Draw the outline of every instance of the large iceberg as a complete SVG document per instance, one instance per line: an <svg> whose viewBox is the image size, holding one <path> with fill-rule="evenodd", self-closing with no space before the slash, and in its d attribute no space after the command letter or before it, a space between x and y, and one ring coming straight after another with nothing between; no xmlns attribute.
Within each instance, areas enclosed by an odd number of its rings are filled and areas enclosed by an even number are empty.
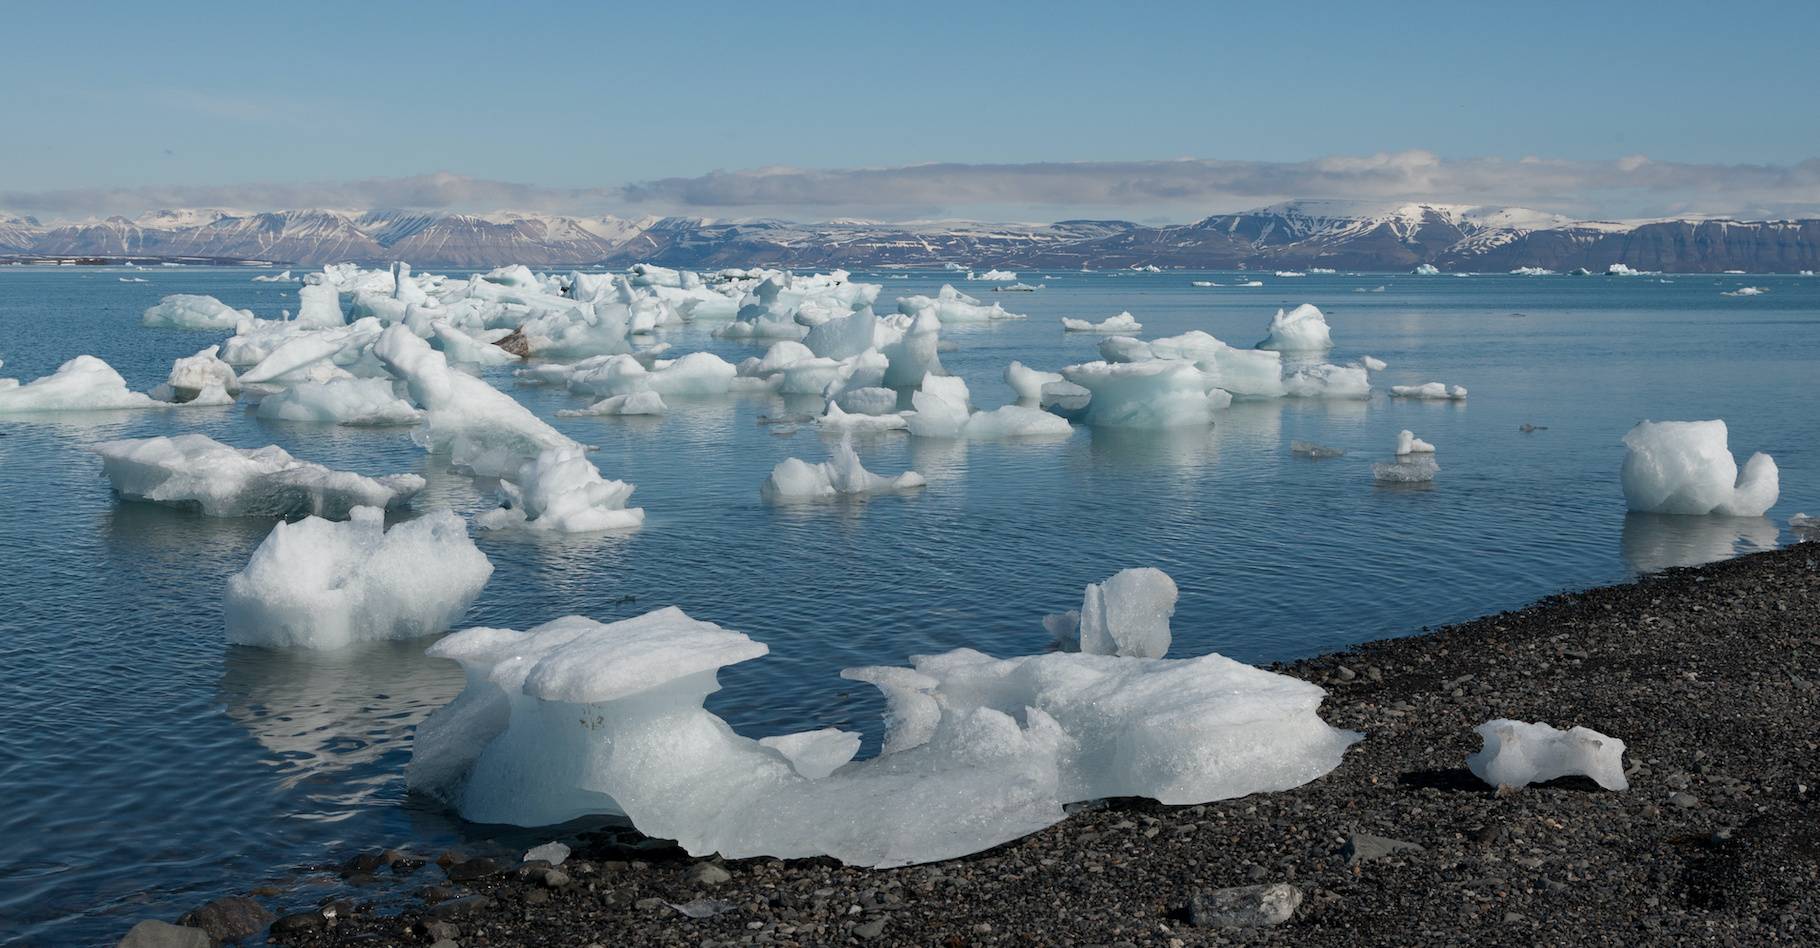
<svg viewBox="0 0 1820 948"><path fill-rule="evenodd" d="M717 852L728 858L828 856L861 866L894 866L961 857L1062 821L1068 802L1141 795L1170 804L1191 804L1296 787L1333 769L1360 735L1335 729L1319 719L1320 687L1213 655L1174 660L1113 654L1057 653L999 659L968 649L912 658L912 667L849 668L842 677L873 684L885 692L888 728L881 755L853 762L857 741L826 728L761 742L740 735L701 704L718 687L718 668L764 656L765 644L670 608L608 624L573 615L526 631L478 628L450 635L429 650L464 666L468 687L418 728L407 786L451 804L470 820L536 827L599 814L622 815L647 836L671 839L696 856Z"/></svg>
<svg viewBox="0 0 1820 948"><path fill-rule="evenodd" d="M208 516L315 516L343 520L356 505L389 508L404 505L427 484L420 475L402 474L374 478L302 461L275 445L256 449L234 448L197 433L174 436L103 442L93 446L115 491L125 499L156 502L198 509Z"/></svg>
<svg viewBox="0 0 1820 948"><path fill-rule="evenodd" d="M357 505L344 523L311 517L292 523L278 522L243 570L228 579L225 602L227 636L230 643L276 647L336 648L357 642L418 637L444 632L478 596L494 568L469 537L462 518L444 509L385 529L383 510Z"/></svg>
<svg viewBox="0 0 1820 948"><path fill-rule="evenodd" d="M1499 718L1485 723L1475 729L1484 742L1481 751L1468 756L1466 763L1472 773L1490 786L1515 788L1567 776L1587 776L1606 790L1624 790L1629 787L1622 764L1625 742L1581 726L1562 731L1544 723L1529 723Z"/></svg>
<svg viewBox="0 0 1820 948"><path fill-rule="evenodd" d="M143 311L142 322L144 326L193 330L215 331L233 329L244 320L249 321L255 318L251 311L233 308L212 296L189 294L166 295L159 303Z"/></svg>
<svg viewBox="0 0 1820 948"><path fill-rule="evenodd" d="M0 379L0 415L51 412L146 408L167 405L146 394L130 391L122 377L102 359L82 354L65 362L52 374L21 385L17 379Z"/></svg>
<svg viewBox="0 0 1820 948"><path fill-rule="evenodd" d="M499 484L505 506L476 515L476 524L485 529L521 529L565 533L577 533L638 528L644 521L644 509L625 506L635 486L622 481L605 479L579 448L554 448L526 462Z"/></svg>
<svg viewBox="0 0 1820 948"><path fill-rule="evenodd" d="M1765 453L1754 453L1740 471L1729 448L1727 426L1723 420L1697 421L1641 422L1622 438L1627 450L1621 469L1622 488L1630 511L1688 515L1761 516L1774 505L1779 495L1779 472L1773 459Z"/></svg>
<svg viewBox="0 0 1820 948"><path fill-rule="evenodd" d="M913 470L894 477L888 477L872 473L863 467L849 440L843 437L828 461L812 464L796 458L788 458L777 465L761 487L761 496L772 502L816 501L902 491L925 486L926 480Z"/></svg>
<svg viewBox="0 0 1820 948"><path fill-rule="evenodd" d="M1259 343L1257 348L1262 349L1293 352L1327 350L1333 346L1329 328L1323 313L1311 304L1302 304L1289 311L1279 309L1271 321L1266 339Z"/></svg>
<svg viewBox="0 0 1820 948"><path fill-rule="evenodd" d="M1153 429L1210 425L1214 412L1230 403L1230 396L1223 391L1210 388L1205 377L1191 362L1155 359L1147 361L1116 363L1101 361L1068 366L1061 370L1065 380L1091 392L1084 418L1092 426Z"/></svg>

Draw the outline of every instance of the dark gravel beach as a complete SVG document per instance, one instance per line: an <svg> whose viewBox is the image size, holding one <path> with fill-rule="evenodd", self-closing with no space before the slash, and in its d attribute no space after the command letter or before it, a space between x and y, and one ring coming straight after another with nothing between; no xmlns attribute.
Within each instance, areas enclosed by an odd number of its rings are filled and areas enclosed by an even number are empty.
<svg viewBox="0 0 1820 948"><path fill-rule="evenodd" d="M893 870L848 869L827 861L701 861L654 842L602 832L568 840L576 852L558 869L493 854L352 854L340 874L363 884L356 899L319 907L309 886L249 895L281 917L268 936L283 945L419 945L996 944L1409 944L1820 943L1820 689L1820 545L1809 543L1705 567L1661 573L1630 584L1553 597L1524 609L1278 668L1329 688L1325 719L1368 734L1333 774L1293 791L1183 808L1114 800L1028 838L958 861ZM1498 792L1471 777L1462 761L1480 745L1474 726L1497 717L1588 727L1626 741L1630 790L1610 793L1581 778ZM269 922L249 902L219 904L190 919L231 937ZM1268 906L1295 910L1285 922L1218 928L1257 919L1258 886Z"/></svg>

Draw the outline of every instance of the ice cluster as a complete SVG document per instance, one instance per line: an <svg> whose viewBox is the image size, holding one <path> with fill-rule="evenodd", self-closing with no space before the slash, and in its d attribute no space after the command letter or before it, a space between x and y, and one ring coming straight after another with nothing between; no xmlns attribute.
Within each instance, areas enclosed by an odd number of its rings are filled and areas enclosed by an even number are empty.
<svg viewBox="0 0 1820 948"><path fill-rule="evenodd" d="M228 579L225 602L227 636L230 643L274 647L337 648L359 642L420 637L445 631L475 601L494 569L468 536L463 519L448 510L439 510L385 529L382 509L356 505L345 523L310 517L292 523L278 522L243 570Z"/></svg>
<svg viewBox="0 0 1820 948"><path fill-rule="evenodd" d="M427 484L423 477L411 473L374 478L302 461L275 445L256 449L234 448L197 433L175 436L101 442L92 448L103 460L103 471L120 497L196 509L209 516L315 516L343 520L355 506L390 508L404 505Z"/></svg>
<svg viewBox="0 0 1820 948"><path fill-rule="evenodd" d="M1686 515L1761 516L1775 504L1779 495L1779 473L1771 456L1760 452L1752 455L1740 471L1728 446L1728 431L1724 420L1697 421L1641 422L1622 438L1627 451L1621 467L1621 484L1630 511Z"/></svg>
<svg viewBox="0 0 1820 948"><path fill-rule="evenodd" d="M1484 742L1481 750L1467 757L1467 766L1473 774L1490 786L1515 788L1567 776L1587 776L1604 789L1621 791L1628 788L1622 761L1626 743L1581 726L1562 731L1544 723L1529 723L1499 718L1485 723L1475 729Z"/></svg>
<svg viewBox="0 0 1820 948"><path fill-rule="evenodd" d="M853 668L842 677L875 685L886 694L888 730L879 756L857 762L858 736L831 728L753 741L702 707L721 667L763 656L769 649L745 636L670 608L609 624L574 615L523 632L479 627L450 635L429 650L464 666L468 687L420 725L406 779L411 789L446 801L471 820L535 827L598 814L623 815L645 835L676 840L691 854L720 853L728 858L828 856L861 866L894 866L953 858L1006 842L1060 821L1070 801L1145 795L1170 804L1197 803L1295 787L1330 771L1359 735L1333 728L1319 719L1320 687L1212 655L1177 660L1083 651L997 659L969 649L913 658L911 667ZM1167 646L1166 624L1158 638L1154 599L1136 617L1119 610L1119 591L1102 595L1113 627L1133 630L1132 648L1160 654ZM1149 578L1136 584L1160 594L1161 583Z"/></svg>

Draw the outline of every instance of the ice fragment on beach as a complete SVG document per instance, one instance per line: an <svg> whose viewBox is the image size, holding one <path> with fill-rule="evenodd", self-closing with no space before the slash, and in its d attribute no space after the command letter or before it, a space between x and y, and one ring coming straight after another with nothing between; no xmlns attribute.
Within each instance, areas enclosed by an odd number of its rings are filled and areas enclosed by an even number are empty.
<svg viewBox="0 0 1820 948"><path fill-rule="evenodd" d="M1507 719L1495 719L1474 729L1483 739L1483 748L1466 759L1467 766L1475 776L1493 787L1518 787L1572 775L1585 775L1607 790L1624 790L1628 788L1622 762L1625 743L1581 726L1562 731L1544 723L1528 723Z"/></svg>

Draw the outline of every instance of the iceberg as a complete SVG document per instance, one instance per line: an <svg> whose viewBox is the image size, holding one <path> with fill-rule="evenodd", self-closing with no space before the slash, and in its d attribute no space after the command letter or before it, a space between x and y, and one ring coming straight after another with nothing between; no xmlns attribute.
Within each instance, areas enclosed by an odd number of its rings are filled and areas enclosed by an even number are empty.
<svg viewBox="0 0 1820 948"><path fill-rule="evenodd" d="M1045 617L1044 624L1065 652L1161 659L1171 644L1170 622L1179 593L1172 578L1156 568L1125 569L1105 581L1087 585L1080 610Z"/></svg>
<svg viewBox="0 0 1820 948"><path fill-rule="evenodd" d="M246 568L228 579L225 600L227 637L230 644L331 649L359 642L420 637L444 632L476 600L494 568L469 537L462 518L444 509L385 529L383 510L356 505L345 523L310 517L293 523L279 522L254 553Z"/></svg>
<svg viewBox="0 0 1820 948"><path fill-rule="evenodd" d="M152 398L175 403L208 402L202 396L207 391L212 398L226 397L229 404L233 401L231 396L241 390L234 368L217 356L220 346L208 346L191 356L176 358L166 382L152 391Z"/></svg>
<svg viewBox="0 0 1820 948"><path fill-rule="evenodd" d="M761 487L761 497L771 502L817 501L881 493L899 492L925 486L927 481L915 471L908 471L893 478L872 473L863 467L849 440L844 436L828 461L812 464L796 458L788 458L776 466Z"/></svg>
<svg viewBox="0 0 1820 948"><path fill-rule="evenodd" d="M1412 272L1415 275L1437 275L1441 272L1437 267L1431 264L1424 263L1417 266Z"/></svg>
<svg viewBox="0 0 1820 948"><path fill-rule="evenodd" d="M1388 368L1388 363L1382 360L1369 355L1365 355L1360 358L1360 364L1370 371L1382 371Z"/></svg>
<svg viewBox="0 0 1820 948"><path fill-rule="evenodd" d="M190 294L174 294L163 297L158 303L144 311L141 324L150 327L203 331L232 330L244 320L249 322L255 318L252 311L232 308L213 296Z"/></svg>
<svg viewBox="0 0 1820 948"><path fill-rule="evenodd" d="M1045 372L1029 368L1014 359L1007 367L1004 378L1020 401L1039 402L1042 398L1042 389L1046 385L1065 381L1060 373Z"/></svg>
<svg viewBox="0 0 1820 948"><path fill-rule="evenodd" d="M262 399L255 411L257 417L277 420L324 423L351 426L380 426L415 425L424 415L396 393L393 382L386 379L345 378L322 382L301 382Z"/></svg>
<svg viewBox="0 0 1820 948"><path fill-rule="evenodd" d="M912 395L913 412L906 417L909 434L917 437L954 439L999 440L1027 437L1066 435L1072 430L1067 420L1043 410L1025 405L1008 405L989 411L975 412L971 411L970 394L964 381L958 377L941 377L925 376L920 390Z"/></svg>
<svg viewBox="0 0 1820 948"><path fill-rule="evenodd" d="M1509 272L1513 275L1528 276L1541 276L1554 275L1556 271L1540 267L1527 266L1515 268Z"/></svg>
<svg viewBox="0 0 1820 948"><path fill-rule="evenodd" d="M824 414L815 418L816 426L822 430L845 432L872 432L907 429L910 424L904 415L896 413L880 414L868 414L845 411L837 400L828 403Z"/></svg>
<svg viewBox="0 0 1820 948"><path fill-rule="evenodd" d="M326 284L307 284L299 287L299 311L295 320L297 325L310 328L331 328L346 325L346 320L340 305L339 292L334 286Z"/></svg>
<svg viewBox="0 0 1820 948"><path fill-rule="evenodd" d="M1292 397L1338 399L1365 399L1370 397L1371 388L1367 369L1362 366L1345 366L1323 363L1308 365L1299 365L1284 372L1281 381L1285 394Z"/></svg>
<svg viewBox="0 0 1820 948"><path fill-rule="evenodd" d="M1255 347L1260 349L1290 352L1320 351L1333 348L1329 327L1322 312L1312 304L1302 304L1289 311L1279 309L1271 321L1266 338Z"/></svg>
<svg viewBox="0 0 1820 948"><path fill-rule="evenodd" d="M1622 438L1627 450L1621 469L1621 483L1628 507L1631 511L1684 515L1761 516L1774 505L1779 495L1779 472L1771 456L1760 452L1752 455L1740 471L1728 447L1728 431L1724 420L1699 421L1641 422Z"/></svg>
<svg viewBox="0 0 1820 948"><path fill-rule="evenodd" d="M298 282L297 278L293 277L292 272L288 269L276 274L264 274L256 275L251 278L252 282L261 283L285 283Z"/></svg>
<svg viewBox="0 0 1820 948"><path fill-rule="evenodd" d="M504 506L475 516L475 523L485 530L519 529L563 533L577 533L638 528L644 522L644 509L624 506L635 486L619 480L606 480L579 447L547 449L521 466L499 485Z"/></svg>
<svg viewBox="0 0 1820 948"><path fill-rule="evenodd" d="M844 732L802 732L765 743L742 736L701 705L718 687L719 668L767 655L766 645L671 607L609 624L574 615L524 631L476 627L442 639L428 653L459 662L467 674L467 688L419 726L406 781L412 791L444 801L472 821L541 827L599 813L624 816L644 835L674 840L691 854L733 858L830 856L850 865L890 867L961 857L1063 821L1066 803L1138 795L1173 804L1199 803L1296 787L1332 770L1360 735L1331 727L1318 717L1322 688L1213 655L1174 660L1117 654L1055 653L999 659L968 649L912 658L910 667L847 668L842 677L873 684L885 693L888 727L881 755L854 762L855 741ZM1144 618L1138 648L1161 652L1168 636Z"/></svg>
<svg viewBox="0 0 1820 948"><path fill-rule="evenodd" d="M82 354L65 362L52 374L21 385L16 379L0 379L0 415L160 407L168 405L146 394L129 391L124 379L102 359Z"/></svg>
<svg viewBox="0 0 1820 948"><path fill-rule="evenodd" d="M1461 400L1467 398L1468 390L1463 386L1455 385L1451 386L1438 382L1430 382L1417 385L1394 385L1391 390L1393 397L1430 400Z"/></svg>
<svg viewBox="0 0 1820 948"><path fill-rule="evenodd" d="M300 460L277 446L241 450L199 434L110 441L94 445L92 450L103 459L103 472L121 498L197 509L207 516L257 516L290 517L308 515L344 520L355 506L390 508L403 506L427 484L420 475L402 474L373 478Z"/></svg>
<svg viewBox="0 0 1820 948"><path fill-rule="evenodd" d="M1622 791L1629 788L1622 764L1625 742L1580 726L1563 731L1544 723L1529 723L1499 718L1485 723L1475 729L1484 742L1481 750L1467 757L1466 764L1472 773L1491 787L1521 787L1566 776L1587 776L1606 790Z"/></svg>
<svg viewBox="0 0 1820 948"><path fill-rule="evenodd" d="M1412 431L1405 429L1399 432L1396 444L1395 455L1402 456L1416 454L1432 454L1436 451L1433 445L1415 436Z"/></svg>
<svg viewBox="0 0 1820 948"><path fill-rule="evenodd" d="M1230 400L1212 397L1203 374L1191 363L1171 359L1121 363L1101 361L1067 366L1062 371L1065 380L1091 392L1083 420L1091 426L1152 429L1211 425L1213 412Z"/></svg>
<svg viewBox="0 0 1820 948"><path fill-rule="evenodd" d="M979 273L967 272L967 280L1003 282L1009 282L1018 280L1018 273L1011 271L991 269Z"/></svg>
<svg viewBox="0 0 1820 948"><path fill-rule="evenodd" d="M505 336L499 331L494 331L495 338L484 340L464 332L443 320L432 322L432 330L440 347L450 362L460 364L485 365L499 365L519 362L522 357L492 343Z"/></svg>
<svg viewBox="0 0 1820 948"><path fill-rule="evenodd" d="M1723 292L1721 295L1729 297L1749 297L1762 295L1768 292L1766 288L1754 286L1744 286L1731 291Z"/></svg>
<svg viewBox="0 0 1820 948"><path fill-rule="evenodd" d="M596 402L585 409L575 410L558 410L557 415L564 417L591 416L652 416L665 414L668 409L661 396L653 391L643 391L630 394L614 395Z"/></svg>
<svg viewBox="0 0 1820 948"><path fill-rule="evenodd" d="M914 317L926 311L931 311L941 323L975 323L1009 319L1021 319L1026 317L1008 312L998 303L986 304L979 300L960 292L950 285L944 284L936 297L919 295L897 299L898 313Z"/></svg>
<svg viewBox="0 0 1820 948"><path fill-rule="evenodd" d="M1374 480L1388 484L1416 484L1433 482L1440 468L1432 453L1417 453L1403 458L1393 463L1374 463L1372 467Z"/></svg>
<svg viewBox="0 0 1820 948"><path fill-rule="evenodd" d="M1079 319L1063 318L1062 322L1065 332L1116 333L1128 333L1142 331L1142 325L1127 311L1095 323Z"/></svg>

